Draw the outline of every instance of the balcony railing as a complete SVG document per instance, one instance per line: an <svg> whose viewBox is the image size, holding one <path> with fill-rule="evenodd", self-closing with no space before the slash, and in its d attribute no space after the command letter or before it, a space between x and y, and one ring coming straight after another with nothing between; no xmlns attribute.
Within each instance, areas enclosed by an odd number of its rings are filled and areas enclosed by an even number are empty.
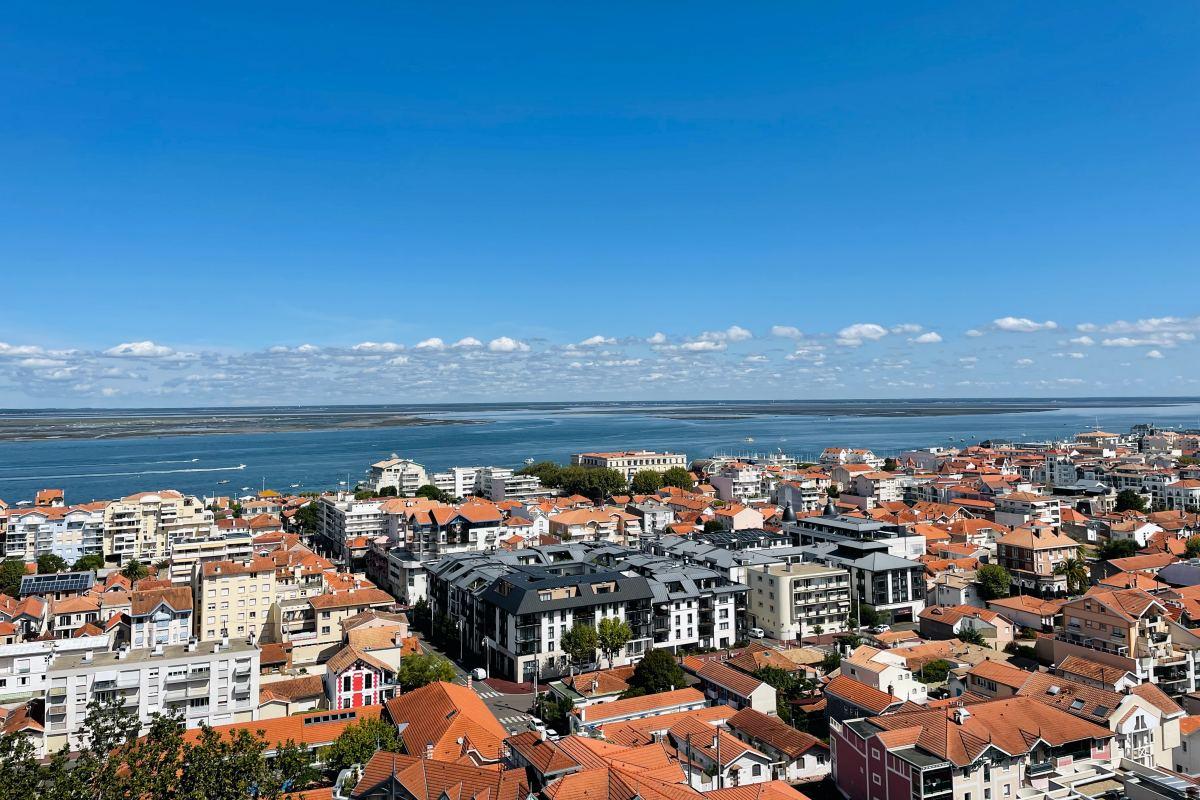
<svg viewBox="0 0 1200 800"><path fill-rule="evenodd" d="M1032 776L1037 776L1052 773L1055 769L1055 765L1053 761L1043 761L1039 762L1031 762L1027 768L1027 775Z"/></svg>

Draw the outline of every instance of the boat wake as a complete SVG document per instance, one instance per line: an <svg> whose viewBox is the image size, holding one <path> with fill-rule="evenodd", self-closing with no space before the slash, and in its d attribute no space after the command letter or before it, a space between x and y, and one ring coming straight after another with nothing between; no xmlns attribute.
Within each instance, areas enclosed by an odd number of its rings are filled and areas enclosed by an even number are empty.
<svg viewBox="0 0 1200 800"><path fill-rule="evenodd" d="M221 467L168 469L162 470L147 470L123 472L86 473L48 475L28 475L5 477L6 481L56 480L74 478L115 477L188 473L222 472L243 470L246 464Z"/></svg>

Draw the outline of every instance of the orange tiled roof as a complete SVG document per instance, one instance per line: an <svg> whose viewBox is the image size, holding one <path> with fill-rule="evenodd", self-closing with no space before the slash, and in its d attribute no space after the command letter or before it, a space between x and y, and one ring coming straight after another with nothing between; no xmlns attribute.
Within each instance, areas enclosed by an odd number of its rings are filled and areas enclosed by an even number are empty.
<svg viewBox="0 0 1200 800"><path fill-rule="evenodd" d="M732 729L744 733L755 741L761 742L793 759L798 758L812 748L828 749L821 741L812 735L798 730L776 718L750 708L742 708L726 724Z"/></svg>
<svg viewBox="0 0 1200 800"><path fill-rule="evenodd" d="M580 719L590 724L602 724L604 720L617 718L622 716L652 712L657 709L669 708L690 703L703 703L705 695L693 688L685 688L671 691L618 700L577 709L573 712L579 715Z"/></svg>
<svg viewBox="0 0 1200 800"><path fill-rule="evenodd" d="M393 698L386 705L389 717L397 724L407 723L400 735L408 752L424 754L428 743L434 744L434 758L455 762L474 751L483 761L494 762L501 758L502 744L509 734L475 692L467 687L444 682L437 682Z"/></svg>
<svg viewBox="0 0 1200 800"><path fill-rule="evenodd" d="M718 685L733 692L742 697L748 697L764 683L752 676L729 667L719 662L709 661L696 673L701 679Z"/></svg>
<svg viewBox="0 0 1200 800"><path fill-rule="evenodd" d="M362 777L351 793L354 797L392 795L390 783L395 782L397 791L393 794L417 800L515 800L529 793L523 770L486 768L457 762L379 751L364 765Z"/></svg>
<svg viewBox="0 0 1200 800"><path fill-rule="evenodd" d="M825 692L844 700L857 707L872 713L882 713L887 710L902 703L901 699L844 675L838 675L826 685Z"/></svg>

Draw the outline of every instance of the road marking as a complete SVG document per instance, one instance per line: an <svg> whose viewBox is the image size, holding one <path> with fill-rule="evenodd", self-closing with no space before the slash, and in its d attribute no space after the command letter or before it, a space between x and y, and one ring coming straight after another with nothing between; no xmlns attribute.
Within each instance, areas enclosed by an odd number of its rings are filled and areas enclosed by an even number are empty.
<svg viewBox="0 0 1200 800"><path fill-rule="evenodd" d="M480 697L486 699L494 698L502 696L501 693L493 691L483 691L478 693Z"/></svg>
<svg viewBox="0 0 1200 800"><path fill-rule="evenodd" d="M531 718L527 715L521 714L523 715L511 716L498 719L500 723L507 726L526 722Z"/></svg>

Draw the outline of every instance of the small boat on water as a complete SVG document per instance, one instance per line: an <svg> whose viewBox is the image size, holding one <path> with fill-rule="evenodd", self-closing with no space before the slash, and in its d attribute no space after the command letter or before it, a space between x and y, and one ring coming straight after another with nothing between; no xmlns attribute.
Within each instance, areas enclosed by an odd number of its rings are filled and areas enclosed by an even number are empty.
<svg viewBox="0 0 1200 800"><path fill-rule="evenodd" d="M227 479L222 479L224 480L219 480L217 483L221 485L228 484L230 481Z"/></svg>
<svg viewBox="0 0 1200 800"><path fill-rule="evenodd" d="M298 488L302 485L298 483L294 483L290 485L290 488Z"/></svg>
<svg viewBox="0 0 1200 800"><path fill-rule="evenodd" d="M531 465L535 463L535 462L534 458L530 457L529 457L524 460L524 464L529 465Z"/></svg>

